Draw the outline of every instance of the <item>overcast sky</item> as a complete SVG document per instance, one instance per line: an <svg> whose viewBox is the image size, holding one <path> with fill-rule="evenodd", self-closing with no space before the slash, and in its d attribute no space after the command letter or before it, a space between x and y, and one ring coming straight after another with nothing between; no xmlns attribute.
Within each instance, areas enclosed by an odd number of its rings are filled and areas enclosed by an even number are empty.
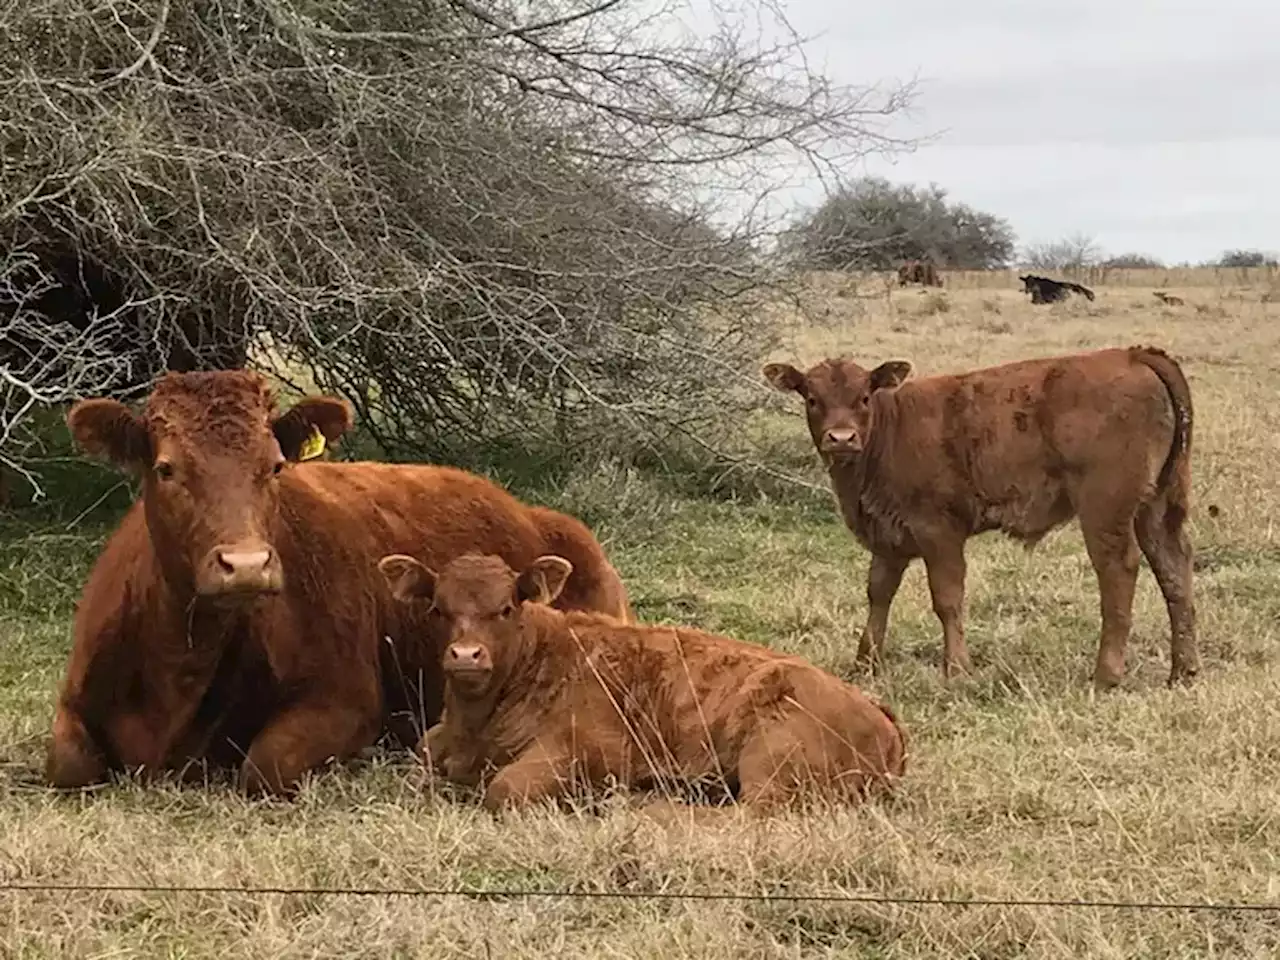
<svg viewBox="0 0 1280 960"><path fill-rule="evenodd" d="M786 15L801 35L823 34L810 44L811 60L834 80L855 85L918 76L922 86L911 116L896 123L895 134L941 133L939 140L893 162L870 158L866 171L904 182L938 182L953 198L1008 218L1023 244L1084 232L1109 252L1146 252L1171 262L1206 259L1234 246L1280 251L1280 5L1257 0L1164 0L1158 3L1117 0L1080 0L1052 5L1024 0L913 0L909 3L785 0Z"/></svg>

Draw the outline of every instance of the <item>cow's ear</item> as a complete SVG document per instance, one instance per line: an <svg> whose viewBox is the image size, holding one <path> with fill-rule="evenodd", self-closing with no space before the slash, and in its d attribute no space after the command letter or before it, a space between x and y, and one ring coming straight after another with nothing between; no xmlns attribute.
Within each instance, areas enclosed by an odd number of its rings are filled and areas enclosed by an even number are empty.
<svg viewBox="0 0 1280 960"><path fill-rule="evenodd" d="M762 368L762 373L765 379L777 390L785 392L792 391L803 394L805 393L806 381L804 374L790 364L780 363L769 363Z"/></svg>
<svg viewBox="0 0 1280 960"><path fill-rule="evenodd" d="M422 600L433 602L436 583L436 574L415 558L406 555L394 554L383 557L378 563L378 568L386 580L393 597L397 600L405 603Z"/></svg>
<svg viewBox="0 0 1280 960"><path fill-rule="evenodd" d="M75 404L67 414L67 424L77 445L88 455L108 461L120 468L134 472L140 472L149 466L153 457L149 433L143 420L120 401L108 399L88 399Z"/></svg>
<svg viewBox="0 0 1280 960"><path fill-rule="evenodd" d="M537 558L518 576L516 584L516 593L519 600L550 605L559 596L574 567L569 561L556 555L545 555Z"/></svg>
<svg viewBox="0 0 1280 960"><path fill-rule="evenodd" d="M895 389L908 379L913 370L913 365L907 360L890 360L881 364L870 372L870 386L873 391L885 389Z"/></svg>
<svg viewBox="0 0 1280 960"><path fill-rule="evenodd" d="M353 413L350 404L343 399L326 396L305 397L285 413L275 419L272 428L284 456L289 460L310 459L323 451L324 445L319 438L328 443L336 442L353 425Z"/></svg>

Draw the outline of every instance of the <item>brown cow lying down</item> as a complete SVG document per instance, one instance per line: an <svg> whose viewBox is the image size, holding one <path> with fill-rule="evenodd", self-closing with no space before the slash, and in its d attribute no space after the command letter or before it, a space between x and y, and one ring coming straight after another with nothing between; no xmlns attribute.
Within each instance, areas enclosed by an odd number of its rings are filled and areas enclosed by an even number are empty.
<svg viewBox="0 0 1280 960"><path fill-rule="evenodd" d="M447 467L374 463L296 462L313 428L333 442L352 424L348 404L332 397L310 397L278 416L273 393L262 376L246 371L165 375L139 415L112 399L81 401L67 417L79 445L141 478L141 495L107 542L83 590L75 621L74 644L53 725L45 776L55 786L80 786L100 779L111 769L143 767L148 773L203 760L216 767L239 763L242 789L287 794L305 771L361 751L390 723L409 746L440 713L443 683L429 625L414 624L405 607L391 599L375 563L390 551L425 548L436 563L469 549L486 549L521 565L552 549L572 556L576 571L559 605L629 617L625 589L590 530L570 516L524 505L489 480ZM416 731L404 721L404 711L420 711Z"/></svg>
<svg viewBox="0 0 1280 960"><path fill-rule="evenodd" d="M1122 677L1140 552L1146 556L1165 598L1172 627L1171 683L1194 677L1198 664L1192 581L1192 550L1183 525L1190 507L1191 394L1179 364L1155 347L1134 347L1013 363L969 372L908 381L911 363L893 359L869 371L849 360L827 359L804 372L781 362L765 366L763 375L777 390L798 392L806 401L809 432L827 466L845 523L872 555L867 590L869 609L858 658L873 665L878 661L891 604L910 560L924 558L934 610L944 628L943 672L969 667L963 625L966 539L997 528L1031 548L1050 531L1077 517L1101 588L1102 628L1094 681L1100 689L1116 684Z"/></svg>
<svg viewBox="0 0 1280 960"><path fill-rule="evenodd" d="M411 556L388 556L379 563L396 597L421 602L447 627L451 642L444 654L446 696L443 720L422 739L423 759L451 779L475 786L492 767L483 800L488 809L569 796L576 788L599 787L612 778L628 788L721 776L745 804L764 809L814 794L857 800L868 788L890 784L905 771L905 742L892 714L852 686L803 661L759 646L693 630L623 623L599 615L550 609L574 567L561 556L540 556L517 575L500 557L471 554L456 558L437 575Z"/></svg>

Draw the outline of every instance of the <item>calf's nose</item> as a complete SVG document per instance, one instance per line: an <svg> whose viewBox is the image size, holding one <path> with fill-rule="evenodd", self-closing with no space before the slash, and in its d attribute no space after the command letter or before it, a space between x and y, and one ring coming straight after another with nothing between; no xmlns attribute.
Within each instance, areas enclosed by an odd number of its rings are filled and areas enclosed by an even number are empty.
<svg viewBox="0 0 1280 960"><path fill-rule="evenodd" d="M453 643L447 649L447 660L449 664L461 667L468 667L481 668L489 666L489 659L488 652L482 644L468 643Z"/></svg>
<svg viewBox="0 0 1280 960"><path fill-rule="evenodd" d="M855 430L844 428L828 430L824 437L824 442L827 446L836 447L851 447L856 449L859 445L857 441L857 434Z"/></svg>

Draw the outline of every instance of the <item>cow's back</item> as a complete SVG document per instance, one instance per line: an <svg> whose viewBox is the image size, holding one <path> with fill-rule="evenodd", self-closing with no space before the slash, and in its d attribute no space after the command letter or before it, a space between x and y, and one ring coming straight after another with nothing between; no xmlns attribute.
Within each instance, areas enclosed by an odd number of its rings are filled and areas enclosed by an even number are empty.
<svg viewBox="0 0 1280 960"><path fill-rule="evenodd" d="M625 586L600 544L587 526L575 517L544 507L529 507L529 515L541 534L544 552L560 556L570 561L577 576L570 579L554 604L558 609L592 611L608 614L626 622L633 618Z"/></svg>
<svg viewBox="0 0 1280 960"><path fill-rule="evenodd" d="M1127 349L1109 349L1086 354L1028 360L952 375L940 375L907 382L893 396L877 401L877 412L885 411L894 437L877 469L882 483L908 501L913 487L919 502L934 503L969 520L970 532L999 528L1031 542L1073 516L1067 483L1095 471L1138 470L1153 484L1172 446L1174 413L1168 392L1152 369L1134 360Z"/></svg>

